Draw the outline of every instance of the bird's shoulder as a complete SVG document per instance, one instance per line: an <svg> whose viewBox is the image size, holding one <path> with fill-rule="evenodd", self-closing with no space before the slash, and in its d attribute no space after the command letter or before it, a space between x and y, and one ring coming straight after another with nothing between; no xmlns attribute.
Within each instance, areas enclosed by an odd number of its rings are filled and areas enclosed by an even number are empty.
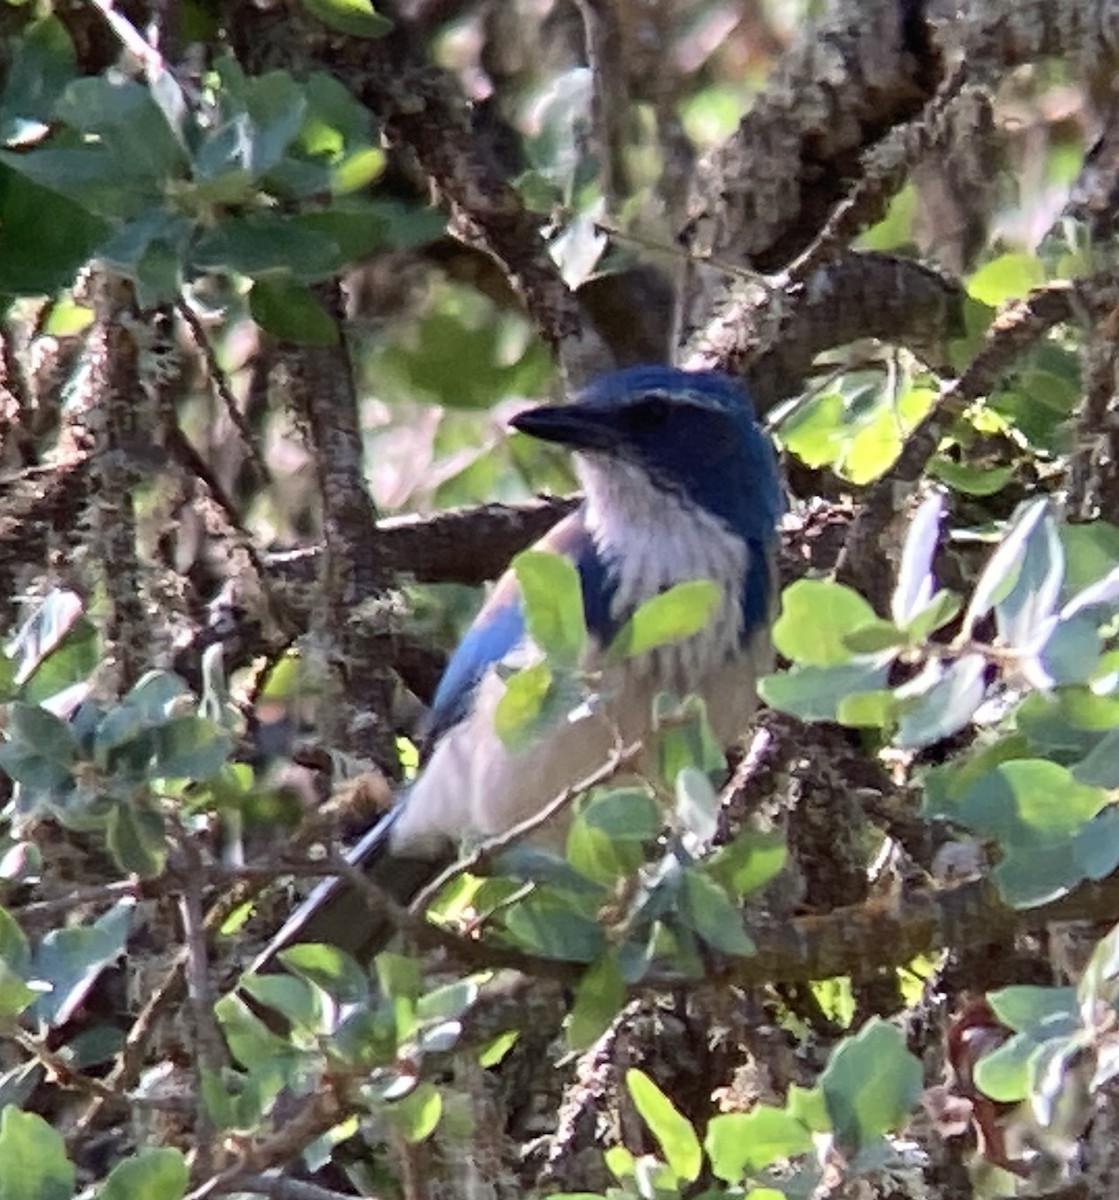
<svg viewBox="0 0 1119 1200"><path fill-rule="evenodd" d="M525 640L525 623L520 589L513 570L504 572L449 659L434 696L424 732L425 750L469 713L474 694L487 670L515 651ZM609 566L599 553L586 522L582 508L562 520L534 545L534 549L560 554L572 561L580 576L586 624L593 637L605 643L615 630L616 623L611 614L612 580Z"/></svg>

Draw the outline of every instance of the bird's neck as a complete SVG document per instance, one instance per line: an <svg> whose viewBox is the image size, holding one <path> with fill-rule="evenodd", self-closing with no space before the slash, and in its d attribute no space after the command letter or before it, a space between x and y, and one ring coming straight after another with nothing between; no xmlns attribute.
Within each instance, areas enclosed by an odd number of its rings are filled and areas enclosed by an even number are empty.
<svg viewBox="0 0 1119 1200"><path fill-rule="evenodd" d="M590 455L579 455L576 460L586 499L585 522L612 585L611 614L620 625L641 603L679 583L695 579L711 579L721 590L724 600L708 628L686 642L708 664L734 655L746 633L743 599L747 571L751 563L751 548L719 519L682 496L655 485L643 471L613 461L603 470Z"/></svg>

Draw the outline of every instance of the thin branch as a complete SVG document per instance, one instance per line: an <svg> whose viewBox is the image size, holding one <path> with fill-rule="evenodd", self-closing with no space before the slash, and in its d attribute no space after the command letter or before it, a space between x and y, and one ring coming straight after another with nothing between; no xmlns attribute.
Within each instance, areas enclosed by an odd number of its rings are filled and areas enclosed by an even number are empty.
<svg viewBox="0 0 1119 1200"><path fill-rule="evenodd" d="M214 1015L214 998L203 912L201 859L196 845L186 836L179 838L179 850L183 857L184 889L179 899L186 957L184 966L187 1000L193 1020L194 1048L192 1063L197 1094L202 1097L206 1077L217 1078L227 1061L222 1037ZM200 1169L212 1170L214 1129L205 1104L199 1106L193 1131Z"/></svg>
<svg viewBox="0 0 1119 1200"><path fill-rule="evenodd" d="M246 1180L295 1160L311 1141L330 1130L347 1115L346 1110L331 1088L316 1092L297 1114L285 1122L284 1127L274 1135L246 1149L238 1162L203 1181L186 1195L185 1200L206 1200L207 1197L245 1190Z"/></svg>
<svg viewBox="0 0 1119 1200"><path fill-rule="evenodd" d="M189 330L196 346L203 359L210 382L228 417L240 436L242 444L254 466L260 484L270 484L271 472L258 446L252 430L241 410L228 379L219 362L205 329L196 313L184 299L176 305L176 310ZM221 494L221 489L212 489L217 500Z"/></svg>
<svg viewBox="0 0 1119 1200"><path fill-rule="evenodd" d="M642 751L641 742L615 749L604 764L576 783L563 790L538 812L515 825L501 835L488 839L475 848L468 856L451 865L414 897L410 907L411 913L421 913L428 907L443 888L464 874L482 872L512 845L545 825L572 803L574 799L607 782L632 766Z"/></svg>
<svg viewBox="0 0 1119 1200"><path fill-rule="evenodd" d="M149 1040L153 1036L156 1024L166 1011L181 1000L185 992L185 980L184 971L187 955L185 950L180 949L131 1026L118 1060L105 1081L105 1088L115 1097L135 1086L143 1071ZM110 1097L103 1094L96 1097L78 1118L76 1128L79 1133L89 1132Z"/></svg>
<svg viewBox="0 0 1119 1200"><path fill-rule="evenodd" d="M1105 315L1119 305L1119 276L1111 270L1083 279L1056 283L1031 291L1026 298L1002 310L988 331L983 344L961 375L943 388L935 405L910 435L893 469L866 491L861 510L851 527L836 573L841 582L862 583L873 573L870 564L879 562L881 538L895 512L895 497L900 493L899 484L911 485L920 475L948 426L970 403L988 394L1015 359L1061 322Z"/></svg>

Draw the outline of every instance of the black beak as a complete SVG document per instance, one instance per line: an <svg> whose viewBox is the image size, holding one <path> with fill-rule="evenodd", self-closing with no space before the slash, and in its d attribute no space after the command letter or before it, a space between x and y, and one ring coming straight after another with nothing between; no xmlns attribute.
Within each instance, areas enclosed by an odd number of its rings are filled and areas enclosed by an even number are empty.
<svg viewBox="0 0 1119 1200"><path fill-rule="evenodd" d="M512 427L535 438L563 445L572 449L609 451L618 445L618 433L612 426L609 414L574 405L543 405L522 412L513 417L510 423Z"/></svg>

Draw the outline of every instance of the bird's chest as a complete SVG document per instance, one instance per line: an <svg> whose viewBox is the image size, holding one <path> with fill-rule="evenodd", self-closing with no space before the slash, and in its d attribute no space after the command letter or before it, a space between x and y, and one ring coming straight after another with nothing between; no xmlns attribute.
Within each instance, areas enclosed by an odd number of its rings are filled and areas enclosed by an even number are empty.
<svg viewBox="0 0 1119 1200"><path fill-rule="evenodd" d="M647 603L684 583L703 580L712 587L677 594L674 604L670 599L658 622L669 636L658 645L630 657L624 668L661 690L672 690L681 694L701 688L707 679L738 655L744 640L743 591L750 564L747 544L701 518L666 520L624 540L612 553L613 588L610 607L615 629L621 629L628 621L648 619ZM673 629L690 629L694 631L673 636Z"/></svg>

